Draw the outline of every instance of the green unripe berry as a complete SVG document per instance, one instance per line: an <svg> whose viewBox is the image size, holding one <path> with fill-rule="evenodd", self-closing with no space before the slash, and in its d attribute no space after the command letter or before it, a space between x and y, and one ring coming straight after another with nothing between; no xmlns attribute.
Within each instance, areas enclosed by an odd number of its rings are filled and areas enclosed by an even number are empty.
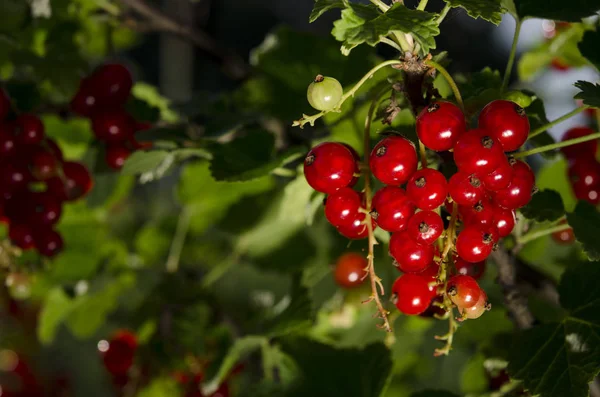
<svg viewBox="0 0 600 397"><path fill-rule="evenodd" d="M343 89L339 81L331 77L325 77L319 74L309 86L307 92L307 98L311 106L316 109L322 111L327 111L333 109L339 102L343 94Z"/></svg>
<svg viewBox="0 0 600 397"><path fill-rule="evenodd" d="M532 98L528 95L520 91L514 90L512 91L506 92L502 97L502 99L511 101L523 108L527 108L532 102Z"/></svg>

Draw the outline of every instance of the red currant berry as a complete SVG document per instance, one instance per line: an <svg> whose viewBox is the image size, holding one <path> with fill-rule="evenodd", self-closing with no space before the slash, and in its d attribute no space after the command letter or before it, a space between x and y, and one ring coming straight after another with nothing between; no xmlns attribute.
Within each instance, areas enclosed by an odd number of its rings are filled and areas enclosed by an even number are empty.
<svg viewBox="0 0 600 397"><path fill-rule="evenodd" d="M481 278L485 272L486 262L484 261L472 263L466 261L458 256L455 255L454 258L455 269L459 275L465 275L470 276L474 279L477 280Z"/></svg>
<svg viewBox="0 0 600 397"><path fill-rule="evenodd" d="M515 175L511 181L511 183L508 188L494 192L493 199L496 204L507 209L517 209L526 205L531 199L533 193L534 185L527 179L518 177Z"/></svg>
<svg viewBox="0 0 600 397"><path fill-rule="evenodd" d="M422 210L432 210L443 204L448 194L448 187L446 179L441 172L429 168L425 168L415 172L411 177L406 187L406 191L407 195L416 206Z"/></svg>
<svg viewBox="0 0 600 397"><path fill-rule="evenodd" d="M17 147L16 138L14 135L14 128L13 124L0 124L0 158L4 160L14 155L17 151Z"/></svg>
<svg viewBox="0 0 600 397"><path fill-rule="evenodd" d="M344 254L338 258L334 273L334 278L336 282L340 287L349 289L354 288L362 284L367 274L365 270L367 267L367 261L365 257L358 253L350 252Z"/></svg>
<svg viewBox="0 0 600 397"><path fill-rule="evenodd" d="M58 232L51 229L42 229L41 231L37 231L34 236L35 245L40 255L47 257L53 257L61 251L63 247L63 240L61 236Z"/></svg>
<svg viewBox="0 0 600 397"><path fill-rule="evenodd" d="M337 227L338 232L347 238L352 240L363 239L368 237L368 228L366 222L366 214L358 212L350 226L343 226ZM375 230L376 224L371 217L372 224L372 228Z"/></svg>
<svg viewBox="0 0 600 397"><path fill-rule="evenodd" d="M0 185L6 190L14 192L26 186L31 180L31 175L27 167L23 166L19 164L7 163L0 166Z"/></svg>
<svg viewBox="0 0 600 397"><path fill-rule="evenodd" d="M356 162L351 152L342 143L329 142L325 142L314 147L307 155L304 162L304 169L305 177L310 186L317 191L329 194L333 193L339 189L351 185L354 178L354 173L356 169Z"/></svg>
<svg viewBox="0 0 600 397"><path fill-rule="evenodd" d="M18 142L25 145L35 145L41 143L45 136L45 130L42 121L36 116L28 114L23 114L16 119L16 134Z"/></svg>
<svg viewBox="0 0 600 397"><path fill-rule="evenodd" d="M91 78L86 78L81 80L79 89L70 103L71 110L80 115L86 117L90 117L98 111L100 107L97 90L93 81Z"/></svg>
<svg viewBox="0 0 600 397"><path fill-rule="evenodd" d="M126 111L119 109L116 110L106 111L98 113L92 117L92 127L95 135L100 140L111 142L122 142L127 140L133 135L134 131L133 127L134 121L130 115Z"/></svg>
<svg viewBox="0 0 600 397"><path fill-rule="evenodd" d="M49 192L60 199L66 201L74 201L84 196L92 189L93 185L92 177L87 169L83 164L76 162L65 162L63 165L63 169L64 181L57 177L55 177L50 179L46 182Z"/></svg>
<svg viewBox="0 0 600 397"><path fill-rule="evenodd" d="M455 105L449 102L443 101L437 101L422 110L416 119L416 128L418 136L421 142L428 148L435 151L446 151L452 149L457 140L466 130L465 117L461 110Z"/></svg>
<svg viewBox="0 0 600 397"><path fill-rule="evenodd" d="M128 69L123 65L119 64L107 64L98 68L92 75L93 83L99 99L104 106L110 105L114 107L123 106L129 97L133 84L132 76Z"/></svg>
<svg viewBox="0 0 600 397"><path fill-rule="evenodd" d="M423 313L428 307L430 303L435 296L435 293L430 286L430 279L416 274L404 274L395 281L392 288L393 295L392 300L398 309L403 313L409 315L417 315Z"/></svg>
<svg viewBox="0 0 600 397"><path fill-rule="evenodd" d="M471 307L467 308L463 308L459 307L459 311L468 319L476 319L480 317L487 311L491 310L491 305L488 301L487 295L482 289L480 295L475 305Z"/></svg>
<svg viewBox="0 0 600 397"><path fill-rule="evenodd" d="M552 233L551 238L557 243L561 245L571 245L575 240L575 238L572 227L564 230ZM564 220L559 223L562 224L567 224L566 220Z"/></svg>
<svg viewBox="0 0 600 397"><path fill-rule="evenodd" d="M129 331L125 330L120 330L108 341L102 341L97 345L101 353L102 353L104 364L110 374L117 375L126 373L132 366L137 348L137 337Z"/></svg>
<svg viewBox="0 0 600 397"><path fill-rule="evenodd" d="M6 94L2 88L0 88L0 122L1 122L6 119L6 118L10 112L11 108L11 103L10 99L7 94Z"/></svg>
<svg viewBox="0 0 600 397"><path fill-rule="evenodd" d="M31 173L34 178L39 181L43 181L48 179L56 175L58 169L59 163L54 154L40 147L36 147L32 154L29 162L30 168Z"/></svg>
<svg viewBox="0 0 600 397"><path fill-rule="evenodd" d="M567 159L584 158L594 158L596 154L598 145L597 140L593 140L560 148ZM574 127L565 132L561 141L565 141L593 134L595 131L588 127Z"/></svg>
<svg viewBox="0 0 600 397"><path fill-rule="evenodd" d="M19 224L11 223L9 227L9 237L14 245L24 250L31 249L35 247L34 239L32 231L30 227L24 224Z"/></svg>
<svg viewBox="0 0 600 397"><path fill-rule="evenodd" d="M485 175L490 173L497 169L503 162L505 158L502 146L488 131L479 129L468 131L460 137L454 147L454 159L456 164L460 171L470 174Z"/></svg>
<svg viewBox="0 0 600 397"><path fill-rule="evenodd" d="M31 211L29 214L29 224L37 226L50 226L56 224L60 218L62 211L62 205L60 200L47 192L36 193L32 196L31 203Z"/></svg>
<svg viewBox="0 0 600 397"><path fill-rule="evenodd" d="M591 204L596 205L600 204L600 186L587 186L581 183L577 183L572 186L575 195L578 200L583 200L588 202Z"/></svg>
<svg viewBox="0 0 600 397"><path fill-rule="evenodd" d="M347 227L351 226L355 219L358 217L362 202L361 195L357 192L349 188L342 188L328 196L325 205L325 215L327 219L333 226L338 227L343 226Z"/></svg>
<svg viewBox="0 0 600 397"><path fill-rule="evenodd" d="M501 207L497 207L494 212L493 222L498 231L499 236L502 238L508 236L512 231L516 223L516 219L514 210L506 209Z"/></svg>
<svg viewBox="0 0 600 397"><path fill-rule="evenodd" d="M411 176L417 169L418 160L414 145L408 139L398 136L388 136L380 141L373 149L370 155L369 164L374 176L384 184L398 186L408 181Z"/></svg>
<svg viewBox="0 0 600 397"><path fill-rule="evenodd" d="M471 206L477 203L484 197L485 191L479 178L474 175L470 175L459 171L451 177L448 183L448 188L450 196L456 204L464 206Z"/></svg>
<svg viewBox="0 0 600 397"><path fill-rule="evenodd" d="M478 301L482 292L476 280L469 276L465 275L457 275L452 277L448 281L447 292L454 304L455 304L460 308L466 309L474 306Z"/></svg>
<svg viewBox="0 0 600 397"><path fill-rule="evenodd" d="M58 161L62 163L64 159L64 157L61 149L57 143L52 139L47 138L46 141L46 145L48 149L54 156Z"/></svg>
<svg viewBox="0 0 600 397"><path fill-rule="evenodd" d="M495 100L486 105L480 114L478 122L479 128L489 131L501 144L505 152L510 152L519 149L527 140L530 128L530 124L524 109L512 101L502 100Z"/></svg>
<svg viewBox="0 0 600 397"><path fill-rule="evenodd" d="M578 158L569 165L568 171L568 175L572 185L578 184L582 184L585 186L600 186L600 165L594 158Z"/></svg>
<svg viewBox="0 0 600 397"><path fill-rule="evenodd" d="M467 225L459 234L456 243L456 247L458 256L468 262L474 263L484 261L492 252L494 244L497 240L497 231L495 236L486 228L476 225Z"/></svg>
<svg viewBox="0 0 600 397"><path fill-rule="evenodd" d="M113 169L120 170L123 166L128 158L132 153L132 151L126 147L122 145L114 144L116 145L110 145L106 148L105 159L106 164Z"/></svg>
<svg viewBox="0 0 600 397"><path fill-rule="evenodd" d="M526 163L520 160L512 159L511 158L510 163L513 169L513 177L522 178L526 180L533 185L535 184L535 175L530 166Z"/></svg>
<svg viewBox="0 0 600 397"><path fill-rule="evenodd" d="M409 218L413 215L415 208L411 201L406 195L403 189L392 186L385 186L376 192L373 198L371 215L377 222L378 226L387 231L392 232L398 232L404 230L408 223Z"/></svg>
<svg viewBox="0 0 600 397"><path fill-rule="evenodd" d="M482 177L481 180L485 189L489 191L497 191L508 187L512 179L514 171L513 168L508 161L503 161L494 171Z"/></svg>
<svg viewBox="0 0 600 397"><path fill-rule="evenodd" d="M493 224L493 219L496 207L490 200L486 198L472 206L459 206L459 213L465 225L469 225L490 226Z"/></svg>
<svg viewBox="0 0 600 397"><path fill-rule="evenodd" d="M442 219L436 212L430 211L420 211L413 215L408 222L407 233L417 243L425 245L431 245L439 238L444 230L444 227Z"/></svg>
<svg viewBox="0 0 600 397"><path fill-rule="evenodd" d="M399 270L408 273L419 273L426 269L434 261L435 250L433 245L418 244L405 232L393 233L389 243L389 251L391 256L396 260Z"/></svg>

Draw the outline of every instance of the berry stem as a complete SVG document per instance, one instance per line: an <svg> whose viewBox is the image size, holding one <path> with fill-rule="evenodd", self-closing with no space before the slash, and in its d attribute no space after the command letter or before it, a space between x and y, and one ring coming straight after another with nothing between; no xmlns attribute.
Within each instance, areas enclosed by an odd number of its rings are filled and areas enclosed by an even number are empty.
<svg viewBox="0 0 600 397"><path fill-rule="evenodd" d="M540 134L558 124L580 113L588 108L588 106L581 106L569 112L553 121L547 124L541 126L529 133L528 140Z"/></svg>
<svg viewBox="0 0 600 397"><path fill-rule="evenodd" d="M374 73L383 68L387 66L396 65L404 62L400 60L390 60L381 63L372 68L369 72L363 76L359 82L355 84L352 88L343 95L338 103L333 110L322 111L311 116L305 115L299 120L293 122L293 126L299 126L301 129L307 122L313 127L315 121L323 116L327 113L331 111L335 111L340 112L342 104L349 98L354 96L360 87L372 77Z"/></svg>
<svg viewBox="0 0 600 397"><path fill-rule="evenodd" d="M508 61L504 75L503 82L501 88L501 92L504 92L508 85L512 71L516 55L517 46L520 34L521 27L522 23L520 19L516 19L516 23L514 35L510 53Z"/></svg>
<svg viewBox="0 0 600 397"><path fill-rule="evenodd" d="M428 60L424 63L436 69L440 73L444 76L451 88L454 94L456 100L460 108L464 113L464 104L458 87L456 83L447 70L443 66L436 62L432 60Z"/></svg>
<svg viewBox="0 0 600 397"><path fill-rule="evenodd" d="M538 238L545 237L543 236L549 235L556 232L560 232L571 228L571 226L567 224L560 224L553 227L548 228L527 233L518 239L517 242L519 244L525 244Z"/></svg>
<svg viewBox="0 0 600 397"><path fill-rule="evenodd" d="M419 149L421 165L422 169L427 168L428 165L426 155L426 150L424 144L419 139Z"/></svg>
<svg viewBox="0 0 600 397"><path fill-rule="evenodd" d="M186 206L181 211L178 220L175 233L171 245L169 255L166 262L166 271L169 273L173 273L177 272L181 255L191 220L192 212L190 208Z"/></svg>
<svg viewBox="0 0 600 397"><path fill-rule="evenodd" d="M589 135L568 140L548 145L542 146L529 150L513 154L515 158L520 158L552 150L573 145L580 143L598 139L600 138L600 132L596 132L596 133Z"/></svg>
<svg viewBox="0 0 600 397"><path fill-rule="evenodd" d="M442 9L436 21L437 25L439 26L443 21L447 15L451 8L451 7L449 3L446 3L445 7Z"/></svg>
<svg viewBox="0 0 600 397"><path fill-rule="evenodd" d="M370 144L370 132L372 120L379 100L380 95L378 95L372 100L365 122L363 139L364 151L364 167L362 167L362 172L364 176L364 189L366 201L366 222L368 233L368 257L367 255L368 264L367 268L371 286L371 298L376 304L380 317L383 321L383 328L388 332L392 332L391 327L387 316L389 314L382 304L379 296L378 285L381 290L381 295L385 294L380 278L376 275L374 261L374 247L377 243L375 237L370 213L372 204L371 175L371 171L369 166Z"/></svg>

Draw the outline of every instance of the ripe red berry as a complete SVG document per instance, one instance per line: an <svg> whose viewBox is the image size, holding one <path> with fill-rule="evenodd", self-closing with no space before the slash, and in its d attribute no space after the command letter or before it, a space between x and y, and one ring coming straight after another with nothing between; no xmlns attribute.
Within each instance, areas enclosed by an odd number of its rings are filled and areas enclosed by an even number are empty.
<svg viewBox="0 0 600 397"><path fill-rule="evenodd" d="M1 122L6 119L6 118L10 112L11 108L11 104L10 99L3 89L1 87L0 90L0 122Z"/></svg>
<svg viewBox="0 0 600 397"><path fill-rule="evenodd" d="M526 163L520 160L512 159L511 158L510 163L513 169L513 177L523 178L531 184L534 185L535 183L535 175L530 166Z"/></svg>
<svg viewBox="0 0 600 397"><path fill-rule="evenodd" d="M108 341L102 341L97 345L103 357L104 364L109 373L113 375L119 375L124 374L132 367L137 347L137 337L129 331L125 330L120 330Z"/></svg>
<svg viewBox="0 0 600 397"><path fill-rule="evenodd" d="M86 78L81 80L79 88L77 92L71 101L70 106L73 111L78 114L85 117L90 117L98 111L101 107L98 97L98 93L93 80L90 78Z"/></svg>
<svg viewBox="0 0 600 397"><path fill-rule="evenodd" d="M39 181L44 181L56 175L58 169L59 163L54 154L40 147L36 147L31 154L29 164L31 173L34 178Z"/></svg>
<svg viewBox="0 0 600 397"><path fill-rule="evenodd" d="M413 215L408 222L407 233L415 242L425 245L431 245L439 238L444 230L444 227L442 219L436 212L430 211L420 211Z"/></svg>
<svg viewBox="0 0 600 397"><path fill-rule="evenodd" d="M14 135L14 126L11 122L10 124L0 124L0 158L4 160L16 154L17 152L17 147L16 138Z"/></svg>
<svg viewBox="0 0 600 397"><path fill-rule="evenodd" d="M575 240L575 238L572 227L564 230L552 233L551 238L557 243L561 245L568 245L572 244ZM567 224L566 220L564 220L559 223L562 224Z"/></svg>
<svg viewBox="0 0 600 397"><path fill-rule="evenodd" d="M417 315L423 313L428 307L430 303L435 296L435 288L430 287L430 279L416 274L404 274L397 279L394 283L392 289L393 296L392 300L398 309L403 313L409 315Z"/></svg>
<svg viewBox="0 0 600 397"><path fill-rule="evenodd" d="M26 250L31 249L35 247L33 233L30 227L24 224L19 224L11 223L9 227L9 237L13 244L22 249Z"/></svg>
<svg viewBox="0 0 600 397"><path fill-rule="evenodd" d="M489 229L476 225L467 225L459 234L456 243L457 255L468 262L474 263L484 261L492 252L494 244L497 240L497 230L496 233L496 237Z"/></svg>
<svg viewBox="0 0 600 397"><path fill-rule="evenodd" d="M327 219L333 226L338 227L343 226L347 227L351 226L354 221L358 216L362 201L360 194L350 188L342 188L328 196L325 205L325 215Z"/></svg>
<svg viewBox="0 0 600 397"><path fill-rule="evenodd" d="M597 186L587 186L581 183L576 184L572 185L574 193L577 199L586 201L594 205L600 204L600 186L596 185Z"/></svg>
<svg viewBox="0 0 600 397"><path fill-rule="evenodd" d="M426 269L434 261L435 250L433 245L426 245L417 243L405 232L393 233L389 243L389 250L390 254L396 261L399 269L404 272L411 273L419 273Z"/></svg>
<svg viewBox="0 0 600 397"><path fill-rule="evenodd" d="M473 279L477 280L481 278L485 272L486 262L484 261L472 263L466 261L458 256L454 255L454 261L455 269L459 275L467 275L472 277Z"/></svg>
<svg viewBox="0 0 600 397"><path fill-rule="evenodd" d="M93 188L93 180L88 170L83 164L76 162L65 162L63 165L63 169L64 181L57 177L52 178L47 181L46 180L48 191L52 194L62 200L67 201L74 201L86 195Z"/></svg>
<svg viewBox="0 0 600 397"><path fill-rule="evenodd" d="M512 231L516 223L516 219L514 210L506 209L501 207L497 207L494 212L493 222L498 231L499 236L502 238L508 236Z"/></svg>
<svg viewBox="0 0 600 397"><path fill-rule="evenodd" d="M354 252L350 252L344 254L338 258L334 273L334 278L337 284L343 288L348 288L348 289L356 287L362 284L366 275L367 261L364 255Z"/></svg>
<svg viewBox="0 0 600 397"><path fill-rule="evenodd" d="M355 176L350 184L350 186L354 186L358 181L360 176L360 170L359 166L361 159L358 153L351 145L344 143L342 143L352 154L355 161L355 168L354 172Z"/></svg>
<svg viewBox="0 0 600 397"><path fill-rule="evenodd" d="M600 164L593 158L578 158L569 165L568 172L568 176L572 185L579 184L586 186L600 186Z"/></svg>
<svg viewBox="0 0 600 397"><path fill-rule="evenodd" d="M585 142L560 148L567 159L584 158L594 158L596 154L598 145L597 139ZM566 131L561 140L565 141L593 134L595 131L588 127L575 127Z"/></svg>
<svg viewBox="0 0 600 397"><path fill-rule="evenodd" d="M465 117L461 110L455 105L449 102L443 101L437 101L422 110L416 119L416 128L418 136L421 142L428 148L435 151L446 151L452 149L457 140L466 130Z"/></svg>
<svg viewBox="0 0 600 397"><path fill-rule="evenodd" d="M5 190L14 192L27 185L31 180L31 175L29 171L26 166L16 163L7 163L0 166L0 184L3 188Z"/></svg>
<svg viewBox="0 0 600 397"><path fill-rule="evenodd" d="M342 143L329 142L325 142L314 147L307 155L304 162L304 171L305 177L310 186L317 191L329 194L333 193L340 188L350 186L354 178L354 174L356 167L356 163L353 154Z"/></svg>
<svg viewBox="0 0 600 397"><path fill-rule="evenodd" d="M454 147L454 159L456 164L460 171L470 174L485 175L491 173L501 165L505 158L502 146L488 131L480 129L474 129L467 132L460 137Z"/></svg>
<svg viewBox="0 0 600 397"><path fill-rule="evenodd" d="M34 235L35 246L40 254L41 255L47 257L53 257L61 251L63 247L63 240L61 236L57 231L50 229L41 229L43 230L36 231Z"/></svg>
<svg viewBox="0 0 600 397"><path fill-rule="evenodd" d="M517 209L526 205L531 199L534 186L530 180L514 175L508 188L507 188L494 192L493 199L496 204L507 209Z"/></svg>
<svg viewBox="0 0 600 397"><path fill-rule="evenodd" d="M343 226L337 227L338 232L347 238L353 240L362 239L368 237L368 228L366 222L366 214L359 212L353 220L350 226ZM376 224L371 217L372 226L375 230Z"/></svg>
<svg viewBox="0 0 600 397"><path fill-rule="evenodd" d="M34 193L31 197L29 217L29 224L37 226L51 226L59 221L62 211L62 205L60 200L47 192L41 193Z"/></svg>
<svg viewBox="0 0 600 397"><path fill-rule="evenodd" d="M494 214L497 208L489 199L485 198L481 201L472 206L459 206L459 213L465 225L491 226L493 223Z"/></svg>
<svg viewBox="0 0 600 397"><path fill-rule="evenodd" d="M418 160L415 148L412 142L403 137L397 136L388 136L380 141L373 149L370 155L369 164L374 176L384 184L398 186L407 182L412 175L417 169Z"/></svg>
<svg viewBox="0 0 600 397"><path fill-rule="evenodd" d="M459 171L451 177L448 183L448 187L449 193L454 202L460 205L467 206L471 206L477 203L484 197L485 191L479 178L473 174L469 174Z"/></svg>
<svg viewBox="0 0 600 397"><path fill-rule="evenodd" d="M478 301L482 291L476 280L469 276L465 275L458 275L451 277L448 281L447 292L453 302L460 308L466 309L474 306Z"/></svg>
<svg viewBox="0 0 600 397"><path fill-rule="evenodd" d="M519 149L527 140L530 128L529 121L524 109L512 101L502 100L495 100L486 105L480 114L478 122L479 128L489 131L501 144L505 152L510 152Z"/></svg>
<svg viewBox="0 0 600 397"><path fill-rule="evenodd" d="M409 218L413 215L415 208L411 201L406 195L403 189L392 186L385 186L377 191L372 200L372 210L371 215L377 222L378 226L387 231L392 232L398 232L404 230L408 223Z"/></svg>
<svg viewBox="0 0 600 397"><path fill-rule="evenodd" d="M492 172L486 175L481 177L481 180L485 189L489 191L497 191L508 187L512 179L514 171L513 168L507 160L505 160Z"/></svg>
<svg viewBox="0 0 600 397"><path fill-rule="evenodd" d="M464 308L458 307L461 314L465 315L467 319L476 319L480 317L487 311L491 310L491 305L488 301L487 295L482 289L480 295L476 303L472 306L468 308Z"/></svg>
<svg viewBox="0 0 600 397"><path fill-rule="evenodd" d="M16 119L16 136L19 143L26 145L35 145L41 143L45 136L45 130L42 121L36 116L29 114L23 114Z"/></svg>
<svg viewBox="0 0 600 397"><path fill-rule="evenodd" d="M46 141L46 145L48 149L54 156L59 162L63 162L64 159L62 151L58 144L52 139L47 138Z"/></svg>
<svg viewBox="0 0 600 397"><path fill-rule="evenodd" d="M111 142L122 142L127 140L134 134L134 120L126 111L119 109L114 109L116 110L105 111L95 114L92 118L92 128L96 137L100 140Z"/></svg>
<svg viewBox="0 0 600 397"><path fill-rule="evenodd" d="M123 145L117 144L107 145L105 156L105 161L107 165L113 169L118 170L122 168L126 161L132 153L132 151Z"/></svg>
<svg viewBox="0 0 600 397"><path fill-rule="evenodd" d="M91 77L99 99L104 106L110 105L113 106L123 106L129 97L133 84L132 76L128 69L123 65L119 64L107 64L98 68Z"/></svg>
<svg viewBox="0 0 600 397"><path fill-rule="evenodd" d="M417 207L422 210L432 210L443 204L448 194L448 187L446 179L441 172L429 168L425 168L415 172L411 177L406 187L406 194Z"/></svg>

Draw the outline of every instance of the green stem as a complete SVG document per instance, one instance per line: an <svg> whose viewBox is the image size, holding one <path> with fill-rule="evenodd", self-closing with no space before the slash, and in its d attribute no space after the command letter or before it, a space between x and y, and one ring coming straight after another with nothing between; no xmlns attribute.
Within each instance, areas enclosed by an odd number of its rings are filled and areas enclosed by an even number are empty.
<svg viewBox="0 0 600 397"><path fill-rule="evenodd" d="M514 154L514 158L520 158L535 154L544 152L585 142L593 140L600 138L600 132L598 132L593 134L577 138L572 139L565 141L543 146Z"/></svg>
<svg viewBox="0 0 600 397"><path fill-rule="evenodd" d="M337 111L339 112L342 105L345 101L354 95L363 84L371 78L373 74L384 67L394 65L400 64L404 61L396 60L390 60L381 63L371 69L368 73L364 75L362 79L357 83L348 91L343 95L338 103L333 110L322 111L311 116L304 115L301 120L294 121L293 126L299 126L302 128L306 123L310 123L311 126L314 126L314 122L321 117L329 112L333 111Z"/></svg>
<svg viewBox="0 0 600 397"><path fill-rule="evenodd" d="M451 8L451 7L448 2L440 13L440 14L436 21L436 24L439 26L443 21L447 15Z"/></svg>
<svg viewBox="0 0 600 397"><path fill-rule="evenodd" d="M589 107L587 106L581 106L551 122L540 127L530 132L528 139L530 139L540 134L558 124L580 113Z"/></svg>
<svg viewBox="0 0 600 397"><path fill-rule="evenodd" d="M174 237L173 238L168 258L166 264L166 271L169 273L173 273L177 272L181 256L191 219L191 209L188 207L184 207L180 213Z"/></svg>
<svg viewBox="0 0 600 397"><path fill-rule="evenodd" d="M404 33L397 31L392 31L393 34L396 38L401 48L402 48L402 53L411 52L411 47L406 38L404 34Z"/></svg>
<svg viewBox="0 0 600 397"><path fill-rule="evenodd" d="M567 224L559 224L559 225L541 230L536 231L528 233L519 238L518 241L519 244L524 244L534 240L541 237L558 232L570 229L572 227Z"/></svg>
<svg viewBox="0 0 600 397"><path fill-rule="evenodd" d="M388 9L389 11L390 6L389 6L382 1L380 0L370 0L371 2L372 3L376 5L381 11L385 13Z"/></svg>
<svg viewBox="0 0 600 397"><path fill-rule="evenodd" d="M120 15L120 11L119 7L111 3L107 0L95 0L96 5L100 8L104 10L106 12L114 16L118 16Z"/></svg>
<svg viewBox="0 0 600 397"><path fill-rule="evenodd" d="M464 111L464 104L458 87L456 83L447 70L442 66L436 62L432 61L433 60L429 60L424 63L434 68L444 76L451 88L458 103L460 108Z"/></svg>
<svg viewBox="0 0 600 397"><path fill-rule="evenodd" d="M394 48L400 52L403 53L405 52L403 48L398 44L392 40L386 37L382 37L381 39L380 37L380 42L387 44Z"/></svg>
<svg viewBox="0 0 600 397"><path fill-rule="evenodd" d="M511 49L506 69L504 75L503 83L501 89L501 93L507 88L510 78L515 59L516 55L517 46L521 28L522 23L520 19L516 19L516 26Z"/></svg>
<svg viewBox="0 0 600 397"><path fill-rule="evenodd" d="M418 5L417 7L417 11L418 10L424 11L425 10L428 3L428 0L421 0Z"/></svg>

